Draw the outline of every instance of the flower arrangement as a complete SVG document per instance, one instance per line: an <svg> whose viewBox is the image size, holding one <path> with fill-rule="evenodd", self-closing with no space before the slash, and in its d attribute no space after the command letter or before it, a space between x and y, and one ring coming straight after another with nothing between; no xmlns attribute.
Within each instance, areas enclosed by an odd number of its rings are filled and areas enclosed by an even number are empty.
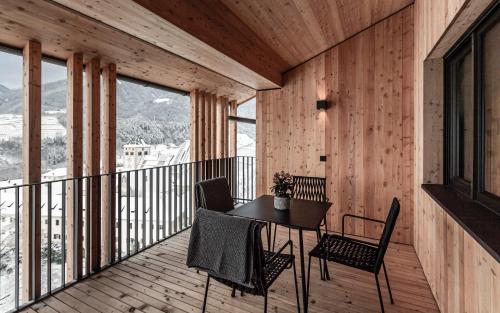
<svg viewBox="0 0 500 313"><path fill-rule="evenodd" d="M287 174L283 171L280 172L276 172L273 177L273 184L274 184L271 188L271 192L273 192L274 193L276 197L285 198L291 198L293 190L293 180L292 176L288 173Z"/></svg>

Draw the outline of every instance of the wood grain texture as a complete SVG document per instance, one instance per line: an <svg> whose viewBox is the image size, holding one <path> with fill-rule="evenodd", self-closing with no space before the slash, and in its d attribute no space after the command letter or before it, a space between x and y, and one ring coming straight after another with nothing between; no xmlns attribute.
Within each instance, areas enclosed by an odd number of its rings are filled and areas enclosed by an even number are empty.
<svg viewBox="0 0 500 313"><path fill-rule="evenodd" d="M221 0L231 11L265 41L268 46L273 47L290 66L295 66L313 57L353 35L374 24L410 4L414 0L397 0L393 1L377 0L334 1L326 0L298 0L288 1L284 0L268 1L264 0L244 1Z"/></svg>
<svg viewBox="0 0 500 313"><path fill-rule="evenodd" d="M123 31L154 45L253 88L259 89L276 88L281 84L281 71L286 67L278 55L268 47L219 2L213 1L143 1L124 0L120 1L106 0L89 0L83 1L61 0L54 1Z"/></svg>
<svg viewBox="0 0 500 313"><path fill-rule="evenodd" d="M23 164L23 184L39 183L41 179L41 64L41 46L39 42L30 40L26 44L23 50L23 146L22 150ZM28 188L22 188L23 195L22 218L22 252L23 257L22 268L22 298L24 302L40 296L41 288L41 189L39 185Z"/></svg>
<svg viewBox="0 0 500 313"><path fill-rule="evenodd" d="M83 177L83 57L80 53L75 53L67 61L68 82L67 97L67 177L72 178ZM66 281L72 281L82 276L83 236L82 184L67 183L67 196L66 200L67 216L66 228L67 244L67 274Z"/></svg>
<svg viewBox="0 0 500 313"><path fill-rule="evenodd" d="M86 88L86 103L85 108L86 112L85 129L86 139L85 176L95 176L100 174L100 162L101 158L100 151L100 140L101 136L100 131L100 58L92 58L85 66ZM90 195L89 199L90 205L90 238L86 238L90 243L90 259L88 264L90 271L97 271L100 267L101 241L101 209L98 195L100 195L99 184L99 179L96 177L90 179Z"/></svg>
<svg viewBox="0 0 500 313"><path fill-rule="evenodd" d="M30 307L27 312L86 312L90 313L103 312L149 312L153 313L170 312L200 312L203 302L206 277L206 273L187 268L185 263L190 234L188 230L136 255L116 265ZM362 271L337 264L329 263L330 272L335 274L331 281L320 281L318 262L311 262L311 292L309 312L364 313L378 313L380 309L375 283L372 275ZM385 259L395 303L390 305L385 280L381 279L381 287L387 313L411 313L420 312L435 313L439 312L412 247L399 244L390 244ZM263 297L248 295L231 298L231 289L219 283L211 281L207 301L207 312L236 313L263 313ZM284 271L273 284L269 293L268 312L285 313L297 313L293 283L293 271L289 269ZM313 232L305 232L304 237L305 251L310 251L316 242ZM279 227L276 245L281 247L288 238L288 231ZM298 243L298 233L292 230L292 241ZM298 246L294 244L294 251L298 251Z"/></svg>
<svg viewBox="0 0 500 313"><path fill-rule="evenodd" d="M66 60L75 52L79 52L83 54L85 62L96 56L100 57L103 65L111 63L116 64L118 73L132 77L175 88L189 92L197 88L228 97L232 99L244 100L254 95L255 91L251 88L189 61L133 36L48 0L33 1L27 0L5 0L0 2L0 42L21 49L29 39L36 39L41 43L44 54Z"/></svg>
<svg viewBox="0 0 500 313"><path fill-rule="evenodd" d="M229 133L229 157L233 157L237 155L237 123L234 121L228 121ZM237 116L237 102L232 100L229 104L229 116Z"/></svg>
<svg viewBox="0 0 500 313"><path fill-rule="evenodd" d="M102 137L101 139L102 149L102 174L116 173L116 89L117 77L115 64L109 64L102 70L103 92L104 97L103 106ZM101 202L102 222L101 261L101 266L111 263L115 258L116 244L115 238L116 228L112 225L116 225L115 214L115 197L110 194L116 182L115 176L103 176L101 184Z"/></svg>
<svg viewBox="0 0 500 313"><path fill-rule="evenodd" d="M224 116L224 108L228 108L228 99L225 97L198 90L195 90L190 93L191 99L191 115L190 119L191 123L191 130L190 137L191 143L190 147L191 161L197 161L214 159L224 157L224 153L227 149L228 143L226 134L227 130L227 114Z"/></svg>
<svg viewBox="0 0 500 313"><path fill-rule="evenodd" d="M413 34L412 11L410 7L361 33L349 40L315 58L287 74L284 80L285 84L282 90L258 92L257 103L258 173L258 194L268 193L273 172L283 169L297 175L326 177L328 182L327 195L333 203L329 220L332 229L340 231L342 215L348 213L356 214L378 219L385 219L393 196L398 197L402 204L402 211L393 236L394 241L410 244L413 239L413 185L409 182L413 181ZM347 224L347 232L361 236L378 237L381 230L380 226L358 221ZM326 111L316 110L315 101L326 98L331 106ZM327 162L320 162L320 155L327 155Z"/></svg>
<svg viewBox="0 0 500 313"><path fill-rule="evenodd" d="M414 78L415 83L414 102L415 121L414 202L414 247L441 312L496 312L500 306L499 301L500 280L499 276L500 266L464 229L421 189L421 183L442 183L443 179L443 95L443 56L460 36L492 1L476 1L454 0L432 1L417 0L414 5L415 37Z"/></svg>

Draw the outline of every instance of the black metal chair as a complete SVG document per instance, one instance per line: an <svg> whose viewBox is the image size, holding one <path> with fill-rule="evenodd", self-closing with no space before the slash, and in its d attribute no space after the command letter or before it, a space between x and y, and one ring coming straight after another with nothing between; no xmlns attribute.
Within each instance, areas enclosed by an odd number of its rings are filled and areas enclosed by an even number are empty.
<svg viewBox="0 0 500 313"><path fill-rule="evenodd" d="M195 184L195 202L198 208L202 208L213 211L224 213L234 209L235 202L232 197L227 178L225 177L220 177L202 181ZM235 298L235 287L230 295ZM266 235L269 236L267 229L267 224L265 224L266 230ZM241 294L243 296L243 290Z"/></svg>
<svg viewBox="0 0 500 313"><path fill-rule="evenodd" d="M328 234L323 235L320 242L309 254L309 260L307 290L308 297L310 290L310 278L311 258L313 257L338 263L351 267L357 268L375 274L375 278L382 312L384 312L384 307L378 278L379 270L383 267L389 293L391 304L394 303L386 269L384 261L384 257L392 235L400 209L400 205L398 199L394 197L389 213L385 222L379 220L348 214L344 215L342 221L342 235ZM357 218L384 224L384 228L378 244L368 242L352 238L346 237L344 231L344 223L346 217Z"/></svg>
<svg viewBox="0 0 500 313"><path fill-rule="evenodd" d="M292 198L322 202L326 202L329 200L326 196L326 178L319 177L297 176L293 175L293 187ZM322 266L320 261L320 272L322 281L325 279L329 280L330 279L328 270L326 262L324 262L324 266ZM325 233L327 233L327 229L326 216L321 224L316 231L317 238L318 244L321 238L321 227L324 226L325 228ZM273 242L273 246L272 251L274 249L276 238L277 225L275 225ZM289 241L291 238L291 228L288 228L289 234Z"/></svg>
<svg viewBox="0 0 500 313"><path fill-rule="evenodd" d="M293 245L292 241L287 241L287 243L276 252L264 251L261 236L258 236L254 243L255 254L260 261L254 261L255 276L251 287L218 277L216 273L214 275L208 274L205 288L205 292L202 312L205 312L209 286L211 278L235 290L238 290L249 294L263 296L264 298L264 312L267 312L268 294L269 289L274 282L285 269L289 269L293 267L295 288L298 312L300 313L300 304L295 263L295 258L293 252ZM290 253L288 254L282 253L289 245ZM264 224L260 223L261 230ZM244 267L247 264L240 264ZM245 244L243 241L241 244Z"/></svg>
<svg viewBox="0 0 500 313"><path fill-rule="evenodd" d="M225 213L233 209L234 209L234 201L231 195L227 178L225 177L219 177L215 178L206 180L199 182L195 185L195 199L197 208L203 208L209 210Z"/></svg>

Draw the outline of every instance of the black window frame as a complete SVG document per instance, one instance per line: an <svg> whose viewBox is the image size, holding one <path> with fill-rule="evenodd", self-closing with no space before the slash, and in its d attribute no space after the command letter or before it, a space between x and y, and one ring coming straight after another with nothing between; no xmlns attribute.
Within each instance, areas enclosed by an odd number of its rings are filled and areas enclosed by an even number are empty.
<svg viewBox="0 0 500 313"><path fill-rule="evenodd" d="M480 18L473 26L444 57L444 93L445 97L444 118L444 183L463 194L500 215L500 197L485 190L485 162L486 158L485 147L485 134L486 130L485 119L485 92L483 67L484 41L484 36L496 23L500 23L500 5L497 3ZM470 183L460 178L460 170L463 166L460 161L459 153L463 146L460 142L460 122L455 102L456 88L455 67L457 60L469 53L472 53L473 93L474 104L473 131L473 168L472 179Z"/></svg>

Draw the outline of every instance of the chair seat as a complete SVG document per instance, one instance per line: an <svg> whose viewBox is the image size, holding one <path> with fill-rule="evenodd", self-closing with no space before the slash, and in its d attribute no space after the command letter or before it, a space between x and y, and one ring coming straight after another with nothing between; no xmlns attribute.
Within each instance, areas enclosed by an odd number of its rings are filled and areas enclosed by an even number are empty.
<svg viewBox="0 0 500 313"><path fill-rule="evenodd" d="M333 234L324 234L317 246L309 253L310 256L324 259L360 269L371 272L375 271L376 260L378 252L378 248L357 241L351 238L341 236Z"/></svg>
<svg viewBox="0 0 500 313"><path fill-rule="evenodd" d="M281 273L286 269L293 263L294 257L293 255L285 254L278 254L276 258L271 261L270 260L275 253L268 251L264 251L265 266L264 267L264 277L266 286L264 286L265 290L269 288ZM261 290L261 288L257 287L252 288L238 284L228 280L218 277L212 276L215 280L228 286L244 292L249 294L258 295L263 295L264 290Z"/></svg>
<svg viewBox="0 0 500 313"><path fill-rule="evenodd" d="M272 284L281 273L282 272L291 265L294 259L294 255L284 254L278 254L276 258L274 258L270 263L269 261L275 253L268 251L264 251L265 265L264 269L265 277L266 287L270 287Z"/></svg>

